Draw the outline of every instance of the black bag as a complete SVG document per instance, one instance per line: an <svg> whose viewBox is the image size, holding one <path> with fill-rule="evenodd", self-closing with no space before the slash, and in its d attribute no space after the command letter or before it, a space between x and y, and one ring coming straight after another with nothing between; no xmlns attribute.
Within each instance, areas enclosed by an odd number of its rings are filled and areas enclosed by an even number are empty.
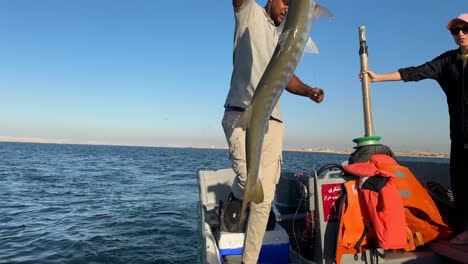
<svg viewBox="0 0 468 264"><path fill-rule="evenodd" d="M240 213L242 208L242 204L243 200L235 198L231 192L228 198L227 207L223 210L221 210L221 215L222 231L226 231L236 233L242 233L246 230L240 230ZM266 230L269 231L274 229L276 222L276 218L275 214L271 208L270 212L269 217L267 224ZM249 209L246 210L247 216L249 213Z"/></svg>

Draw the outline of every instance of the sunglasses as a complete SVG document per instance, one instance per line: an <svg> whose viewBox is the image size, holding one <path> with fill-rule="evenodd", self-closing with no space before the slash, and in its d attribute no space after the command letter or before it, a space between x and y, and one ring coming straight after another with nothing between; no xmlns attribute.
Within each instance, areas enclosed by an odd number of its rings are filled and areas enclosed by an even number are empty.
<svg viewBox="0 0 468 264"><path fill-rule="evenodd" d="M468 26L462 26L464 27L459 27L451 28L450 30L451 34L455 36L458 35L461 30L464 34L468 34Z"/></svg>

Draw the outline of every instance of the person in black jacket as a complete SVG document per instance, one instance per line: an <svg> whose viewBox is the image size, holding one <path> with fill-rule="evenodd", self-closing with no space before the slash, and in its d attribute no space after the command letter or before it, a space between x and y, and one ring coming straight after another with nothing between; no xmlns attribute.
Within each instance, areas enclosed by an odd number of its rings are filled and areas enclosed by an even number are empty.
<svg viewBox="0 0 468 264"><path fill-rule="evenodd" d="M432 60L419 66L413 67L402 68L396 71L382 74L377 74L370 70L367 70L360 74L368 74L371 82L392 81L417 81L425 79L432 79L437 81L446 95L450 119L450 137L451 141L450 158L450 176L452 189L454 196L458 214L464 217L459 218L457 222L453 224L456 232L460 233L449 242L456 244L468 244L468 189L468 152L468 65L468 12L450 20L445 26L449 30L459 48L445 52Z"/></svg>

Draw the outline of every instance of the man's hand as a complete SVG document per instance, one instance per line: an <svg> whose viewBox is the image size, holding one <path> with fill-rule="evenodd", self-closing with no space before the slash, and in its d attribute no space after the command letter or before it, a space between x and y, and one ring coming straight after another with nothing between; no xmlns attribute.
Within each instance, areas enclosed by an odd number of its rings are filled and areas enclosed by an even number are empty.
<svg viewBox="0 0 468 264"><path fill-rule="evenodd" d="M324 91L320 88L314 87L316 88L312 88L309 90L308 97L312 100L317 103L321 103L323 101L324 97Z"/></svg>
<svg viewBox="0 0 468 264"><path fill-rule="evenodd" d="M295 75L293 75L288 84L286 88L287 91L293 94L294 94L307 97L317 103L321 103L323 101L324 97L324 93L322 89L317 87L311 87L308 85L304 83Z"/></svg>

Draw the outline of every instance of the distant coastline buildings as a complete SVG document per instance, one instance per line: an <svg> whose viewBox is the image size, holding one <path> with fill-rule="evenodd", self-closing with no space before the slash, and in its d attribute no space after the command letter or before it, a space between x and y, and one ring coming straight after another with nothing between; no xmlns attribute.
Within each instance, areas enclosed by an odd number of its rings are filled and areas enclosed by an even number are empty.
<svg viewBox="0 0 468 264"><path fill-rule="evenodd" d="M418 157L424 157L445 158L449 158L450 155L448 153L444 153L442 152L438 153L422 151L393 151L396 156ZM343 154L350 154L355 150L337 150L325 148L308 148L306 149L285 149L285 151L289 151L310 152L324 153Z"/></svg>
<svg viewBox="0 0 468 264"><path fill-rule="evenodd" d="M153 146L144 145L122 144L114 144L107 142L96 142L92 141L80 142L70 142L70 140L51 140L39 138L26 138L4 137L0 137L0 142L32 143L60 144L70 144L93 145L125 146L146 147L157 147L180 148L188 148L211 149L227 149L227 145L222 147L213 145L207 146L198 146L180 145L172 144ZM449 154L441 152L415 151L394 151L395 156L420 157L449 158ZM344 150L340 150L324 148L307 148L299 149L285 148L284 151L299 152L314 152L319 153L342 154L351 154L355 149Z"/></svg>

